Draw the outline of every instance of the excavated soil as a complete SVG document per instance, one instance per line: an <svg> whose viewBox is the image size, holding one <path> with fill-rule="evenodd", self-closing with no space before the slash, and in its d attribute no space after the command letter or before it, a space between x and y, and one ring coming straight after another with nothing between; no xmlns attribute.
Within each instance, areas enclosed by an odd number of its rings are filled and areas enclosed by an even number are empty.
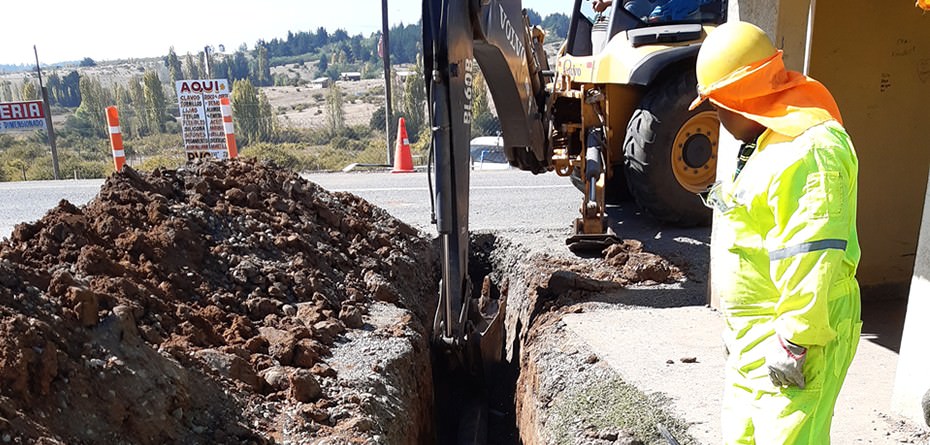
<svg viewBox="0 0 930 445"><path fill-rule="evenodd" d="M436 436L430 415L433 393L427 341L439 283L434 243L413 228L350 193L330 193L290 172L252 161L206 161L186 168L140 173L128 168L106 180L97 197L81 209L64 200L36 223L19 224L0 250L0 443L80 444L85 443L151 444L170 443L428 443ZM544 314L562 311L588 296L635 284L671 283L685 279L682 271L662 258L642 251L641 243L630 239L607 249L602 257L585 259L523 254L489 235L473 239L473 259L503 288L517 289L508 296L508 359L524 366L516 372L534 375L531 343L521 358L520 346L549 328ZM519 402L506 424L526 425L543 416ZM524 390L539 391L539 385L520 385ZM514 400L529 400L517 390Z"/></svg>
<svg viewBox="0 0 930 445"><path fill-rule="evenodd" d="M372 305L403 308L394 325L374 331L374 338L390 339L424 331L438 282L432 244L407 225L354 195L328 192L290 172L250 161L206 162L184 169L139 173L127 168L107 180L97 197L81 209L64 200L36 223L18 225L0 250L0 439L4 443L278 443L303 438L340 437L335 443L362 443L378 431L364 414L366 401L356 395L345 397L337 370L327 361L351 333L377 330L367 322ZM421 382L409 381L398 392L432 398ZM376 378L386 365L377 361L361 371ZM404 422L430 423L427 418L403 418Z"/></svg>

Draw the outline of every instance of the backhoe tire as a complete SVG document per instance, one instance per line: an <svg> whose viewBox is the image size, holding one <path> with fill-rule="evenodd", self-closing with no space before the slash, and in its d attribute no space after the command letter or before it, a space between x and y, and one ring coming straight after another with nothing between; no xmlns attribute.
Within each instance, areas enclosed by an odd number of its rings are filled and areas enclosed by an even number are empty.
<svg viewBox="0 0 930 445"><path fill-rule="evenodd" d="M696 86L694 70L685 70L657 80L646 93L629 121L624 146L624 162L629 189L637 204L648 214L661 221L684 227L710 224L712 211L705 206L697 193L707 188L715 179L717 148L719 136L719 121L710 105L706 102L691 112L687 108L695 96Z"/></svg>

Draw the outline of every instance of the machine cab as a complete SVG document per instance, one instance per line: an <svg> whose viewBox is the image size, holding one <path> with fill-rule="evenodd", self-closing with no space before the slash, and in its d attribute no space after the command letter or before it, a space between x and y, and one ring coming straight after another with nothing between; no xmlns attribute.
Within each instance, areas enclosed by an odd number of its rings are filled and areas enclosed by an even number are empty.
<svg viewBox="0 0 930 445"><path fill-rule="evenodd" d="M576 0L571 20L567 53L574 56L587 56L597 54L613 36L620 32L631 31L630 40L634 46L652 43L668 42L668 37L652 37L658 33L651 31L637 32L633 30L674 25L720 24L726 20L727 0L614 0L611 6L601 12L594 11L592 2L585 0ZM676 37L683 39L691 39L690 32ZM684 30L691 29L679 27L674 29Z"/></svg>

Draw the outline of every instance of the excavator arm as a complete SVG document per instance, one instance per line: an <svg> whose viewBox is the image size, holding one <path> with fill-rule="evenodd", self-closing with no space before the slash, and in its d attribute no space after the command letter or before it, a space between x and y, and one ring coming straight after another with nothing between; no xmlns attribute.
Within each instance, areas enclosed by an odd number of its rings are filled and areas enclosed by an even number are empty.
<svg viewBox="0 0 930 445"><path fill-rule="evenodd" d="M486 79L500 119L506 156L512 165L536 173L549 171L552 154L548 153L545 78L548 73L547 59L542 49L543 31L531 28L519 0L423 0L423 40L424 62L432 135L432 153L435 170L435 221L441 247L442 279L439 305L434 323L434 340L467 356L480 349L482 357L466 357L465 361L486 361L495 349L492 341L482 341L499 328L502 317L499 310L489 312L486 307L478 309L468 274L469 232L468 233L471 112L475 76L480 67Z"/></svg>

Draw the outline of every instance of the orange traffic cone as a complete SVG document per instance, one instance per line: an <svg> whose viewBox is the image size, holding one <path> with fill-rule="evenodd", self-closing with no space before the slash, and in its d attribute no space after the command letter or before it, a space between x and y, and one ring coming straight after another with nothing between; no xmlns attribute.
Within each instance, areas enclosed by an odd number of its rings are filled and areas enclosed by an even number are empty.
<svg viewBox="0 0 930 445"><path fill-rule="evenodd" d="M403 117L399 118L398 130L398 134L395 148L393 173L403 173L414 172L413 163L408 137L405 125L405 121Z"/></svg>

